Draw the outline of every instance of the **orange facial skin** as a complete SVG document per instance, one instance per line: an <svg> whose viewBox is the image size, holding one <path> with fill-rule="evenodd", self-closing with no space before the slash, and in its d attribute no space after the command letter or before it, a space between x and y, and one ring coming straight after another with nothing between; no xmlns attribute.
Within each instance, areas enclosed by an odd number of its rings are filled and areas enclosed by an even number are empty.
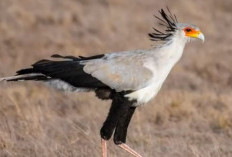
<svg viewBox="0 0 232 157"><path fill-rule="evenodd" d="M187 27L182 30L184 31L186 36L191 37L198 38L198 37L201 32L190 27Z"/></svg>

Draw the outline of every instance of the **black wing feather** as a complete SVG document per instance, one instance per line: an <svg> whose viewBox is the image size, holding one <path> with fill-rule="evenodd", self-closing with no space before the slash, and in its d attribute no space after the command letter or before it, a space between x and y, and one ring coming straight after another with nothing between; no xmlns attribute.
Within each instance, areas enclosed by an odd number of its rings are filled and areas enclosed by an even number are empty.
<svg viewBox="0 0 232 157"><path fill-rule="evenodd" d="M80 64L80 61L84 60L95 59L103 57L105 55L100 55L89 57L80 57L66 56L54 55L51 57L67 59L73 59L71 60L60 61L46 60L41 60L33 64L31 68L24 69L17 71L17 75L34 74L34 73L43 74L44 76L44 77L40 76L39 78L40 78L45 81L45 77L46 75L46 80L55 79L59 79L68 83L73 86L77 87L94 88L108 88L108 86L103 83L99 80L84 72L83 69L84 65ZM38 80L37 78L29 77L27 78L23 78L23 80Z"/></svg>

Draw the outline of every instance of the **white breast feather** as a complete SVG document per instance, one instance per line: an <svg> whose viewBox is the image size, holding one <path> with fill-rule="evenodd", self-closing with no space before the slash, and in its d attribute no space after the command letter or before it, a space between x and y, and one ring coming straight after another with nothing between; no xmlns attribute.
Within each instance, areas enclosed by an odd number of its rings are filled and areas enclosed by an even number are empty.
<svg viewBox="0 0 232 157"><path fill-rule="evenodd" d="M155 66L153 62L147 62L144 66L152 71L153 75L153 77L148 85L148 86L145 87L132 93L126 95L125 97L128 97L130 101L131 100L136 100L137 102L136 106L146 103L151 100L154 96L156 96L162 85L162 84L166 77L162 77L161 74L158 78L157 75L158 74L160 73L157 71L157 67Z"/></svg>
<svg viewBox="0 0 232 157"><path fill-rule="evenodd" d="M180 38L176 38L176 40L173 40L171 44L166 46L161 49L160 49L155 52L156 54L153 59L148 60L143 66L144 66L152 71L153 75L153 77L148 85L145 87L129 94L125 95L129 100L136 100L137 102L136 106L147 103L149 101L154 97L156 96L167 76L171 70L172 68L181 57L182 55L185 44L186 41L181 40Z"/></svg>

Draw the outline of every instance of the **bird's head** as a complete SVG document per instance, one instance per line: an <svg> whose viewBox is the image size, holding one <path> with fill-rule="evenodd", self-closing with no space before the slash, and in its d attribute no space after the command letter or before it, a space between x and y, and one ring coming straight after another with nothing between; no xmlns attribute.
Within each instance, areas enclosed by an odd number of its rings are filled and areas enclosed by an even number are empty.
<svg viewBox="0 0 232 157"><path fill-rule="evenodd" d="M203 43L205 39L203 34L198 27L192 24L177 23L176 26L177 26L177 30L181 35L182 36L187 40L195 39L199 39L203 41Z"/></svg>
<svg viewBox="0 0 232 157"><path fill-rule="evenodd" d="M161 16L162 17L155 16L159 21L159 25L163 27L164 27L164 31L159 30L155 28L153 28L155 32L151 33L149 33L150 39L153 41L168 41L172 39L173 37L177 36L187 41L189 41L192 39L199 39L203 41L204 41L204 36L203 34L198 27L192 24L180 23L177 20L176 16L172 14L168 8L167 9L169 16L162 8L159 12Z"/></svg>

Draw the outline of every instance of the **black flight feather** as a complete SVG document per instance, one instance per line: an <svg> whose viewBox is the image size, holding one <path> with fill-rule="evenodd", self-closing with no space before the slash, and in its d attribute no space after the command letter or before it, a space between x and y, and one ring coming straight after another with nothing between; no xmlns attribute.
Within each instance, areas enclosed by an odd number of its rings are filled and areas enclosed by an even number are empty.
<svg viewBox="0 0 232 157"><path fill-rule="evenodd" d="M77 57L71 56L62 56L58 54L55 54L50 57L56 58L69 59L70 59L74 61L81 61L86 60L97 59L105 57L104 56L104 54L96 55L88 57L81 56Z"/></svg>
<svg viewBox="0 0 232 157"><path fill-rule="evenodd" d="M21 79L14 80L12 81L25 80L42 80L59 79L70 84L71 85L75 87L92 88L90 89L101 88L109 88L108 86L103 83L99 80L93 77L89 74L85 73L83 69L84 65L80 64L80 61L84 60L95 59L104 57L104 55L100 55L88 57L78 57L68 56L54 55L51 57L67 59L72 59L70 60L63 60L59 61L49 60L41 60L33 64L31 68L24 69L17 71L17 75L36 74L42 74L38 76L26 76L21 78Z"/></svg>

